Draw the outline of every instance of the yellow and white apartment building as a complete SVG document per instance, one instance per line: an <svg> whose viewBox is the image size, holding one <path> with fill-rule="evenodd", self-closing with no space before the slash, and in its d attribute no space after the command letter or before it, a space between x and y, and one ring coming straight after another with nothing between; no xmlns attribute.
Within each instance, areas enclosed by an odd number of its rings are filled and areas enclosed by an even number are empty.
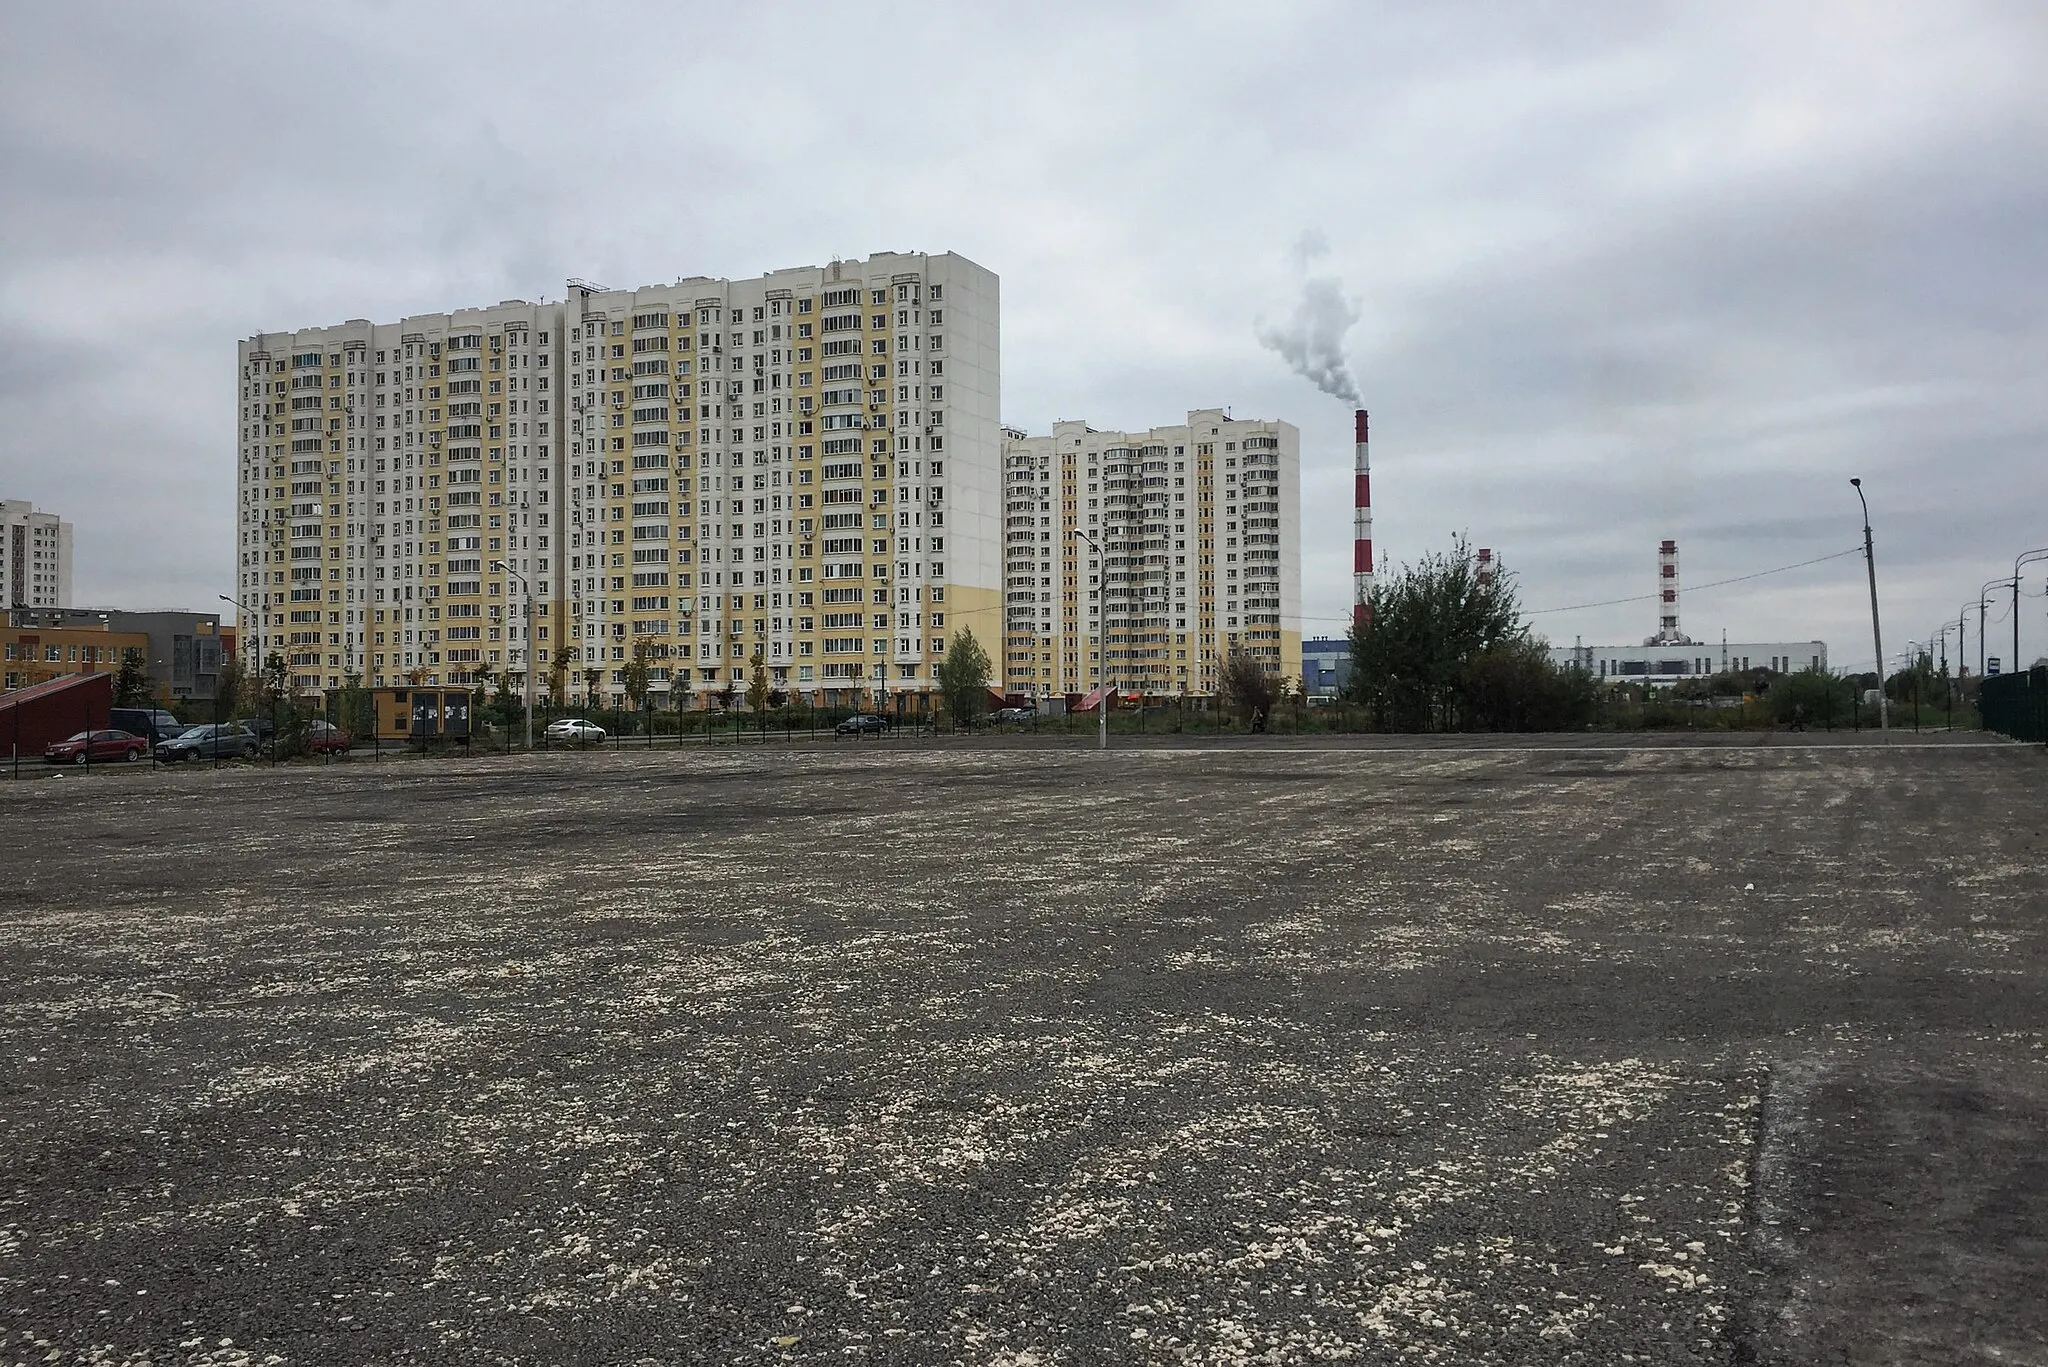
<svg viewBox="0 0 2048 1367"><path fill-rule="evenodd" d="M478 669L520 677L536 661L536 689L559 667L579 697L593 671L601 692L622 701L627 663L646 660L657 706L702 706L708 693L745 684L758 653L775 688L814 702L917 707L930 693L950 634L970 626L984 643L1001 639L1002 513L998 277L958 255L886 254L737 281L700 277L624 291L573 280L562 303L510 302L376 325L365 320L248 338L239 345L238 592L252 664L282 654L301 693L337 688L352 674L368 685L465 683Z"/></svg>
<svg viewBox="0 0 2048 1367"><path fill-rule="evenodd" d="M1122 690L1155 696L1216 692L1221 658L1235 645L1262 661L1270 674L1300 679L1299 432L1281 420L1237 420L1212 409L1189 412L1186 423L1139 432L1099 432L1078 421L1056 423L1050 435L1033 437L1008 429L1003 452L1004 624L1002 667L1009 690L1039 697L1084 691L1105 680Z"/></svg>

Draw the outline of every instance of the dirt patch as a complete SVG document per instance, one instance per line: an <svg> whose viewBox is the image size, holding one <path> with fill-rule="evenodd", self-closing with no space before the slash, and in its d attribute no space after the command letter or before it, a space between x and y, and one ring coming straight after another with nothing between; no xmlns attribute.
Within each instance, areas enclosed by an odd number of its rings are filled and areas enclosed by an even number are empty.
<svg viewBox="0 0 2048 1367"><path fill-rule="evenodd" d="M2048 1020L2037 802L2048 760L2016 747L1742 747L1616 747L1570 774L1562 740L1519 747L1167 747L1096 754L1017 745L676 751L99 778L0 790L12 853L0 894L0 1360L114 1363L873 1361L908 1363L1682 1362L1927 1360L1945 1343L2037 1352L2023 1272L2039 1262L2042 1021ZM1881 1329L1924 1355L1857 1357Z"/></svg>

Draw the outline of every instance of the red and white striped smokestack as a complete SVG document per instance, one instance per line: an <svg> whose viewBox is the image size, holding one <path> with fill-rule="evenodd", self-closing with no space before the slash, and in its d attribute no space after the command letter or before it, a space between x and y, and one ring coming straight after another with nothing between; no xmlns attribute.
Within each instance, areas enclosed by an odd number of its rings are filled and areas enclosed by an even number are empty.
<svg viewBox="0 0 2048 1367"><path fill-rule="evenodd" d="M1354 626L1361 625L1370 620L1370 602L1373 584L1373 554L1368 441L1368 412L1360 408L1355 414L1354 580Z"/></svg>
<svg viewBox="0 0 2048 1367"><path fill-rule="evenodd" d="M1675 539L1664 539L1660 545L1658 563L1659 598L1660 602L1657 643L1679 643L1685 640L1680 630L1679 613L1679 559Z"/></svg>

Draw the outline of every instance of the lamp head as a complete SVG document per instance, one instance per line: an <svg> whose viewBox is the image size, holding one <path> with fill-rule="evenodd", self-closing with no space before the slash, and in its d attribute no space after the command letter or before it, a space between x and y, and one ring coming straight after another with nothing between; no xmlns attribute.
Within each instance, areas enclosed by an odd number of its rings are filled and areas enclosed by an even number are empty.
<svg viewBox="0 0 2048 1367"><path fill-rule="evenodd" d="M1861 482L1860 477L1852 477L1850 481L1853 486L1860 488Z"/></svg>

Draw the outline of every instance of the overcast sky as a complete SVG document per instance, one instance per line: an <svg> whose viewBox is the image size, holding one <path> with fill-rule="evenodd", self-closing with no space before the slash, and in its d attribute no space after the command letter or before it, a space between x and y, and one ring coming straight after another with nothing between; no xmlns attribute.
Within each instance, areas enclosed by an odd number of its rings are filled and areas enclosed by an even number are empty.
<svg viewBox="0 0 2048 1367"><path fill-rule="evenodd" d="M880 250L959 251L1001 275L1004 418L1036 433L1060 417L1140 429L1210 404L1296 422L1303 432L1304 627L1340 631L1350 594L1350 414L1258 343L1258 328L1293 311L1305 232L1328 243L1309 271L1338 278L1361 315L1346 341L1373 423L1377 545L1398 562L1465 533L1516 570L1529 608L1650 593L1657 541L1676 536L1692 586L1852 548L1861 541L1853 474L1871 495L1888 653L1930 633L2048 529L2048 5L1880 4L1137 5L105 4L69 0L0 10L0 496L28 498L75 521L78 598L95 604L208 607L231 585L235 342L253 332L548 297L571 275L627 286L698 274L738 277ZM1867 664L1872 652L1861 561L1845 559L1687 598L1683 625L1698 639L1826 639L1836 665ZM1533 618L1555 642L1626 643L1654 630L1654 605L1640 602ZM2023 599L2023 654L2048 651L2048 598Z"/></svg>

